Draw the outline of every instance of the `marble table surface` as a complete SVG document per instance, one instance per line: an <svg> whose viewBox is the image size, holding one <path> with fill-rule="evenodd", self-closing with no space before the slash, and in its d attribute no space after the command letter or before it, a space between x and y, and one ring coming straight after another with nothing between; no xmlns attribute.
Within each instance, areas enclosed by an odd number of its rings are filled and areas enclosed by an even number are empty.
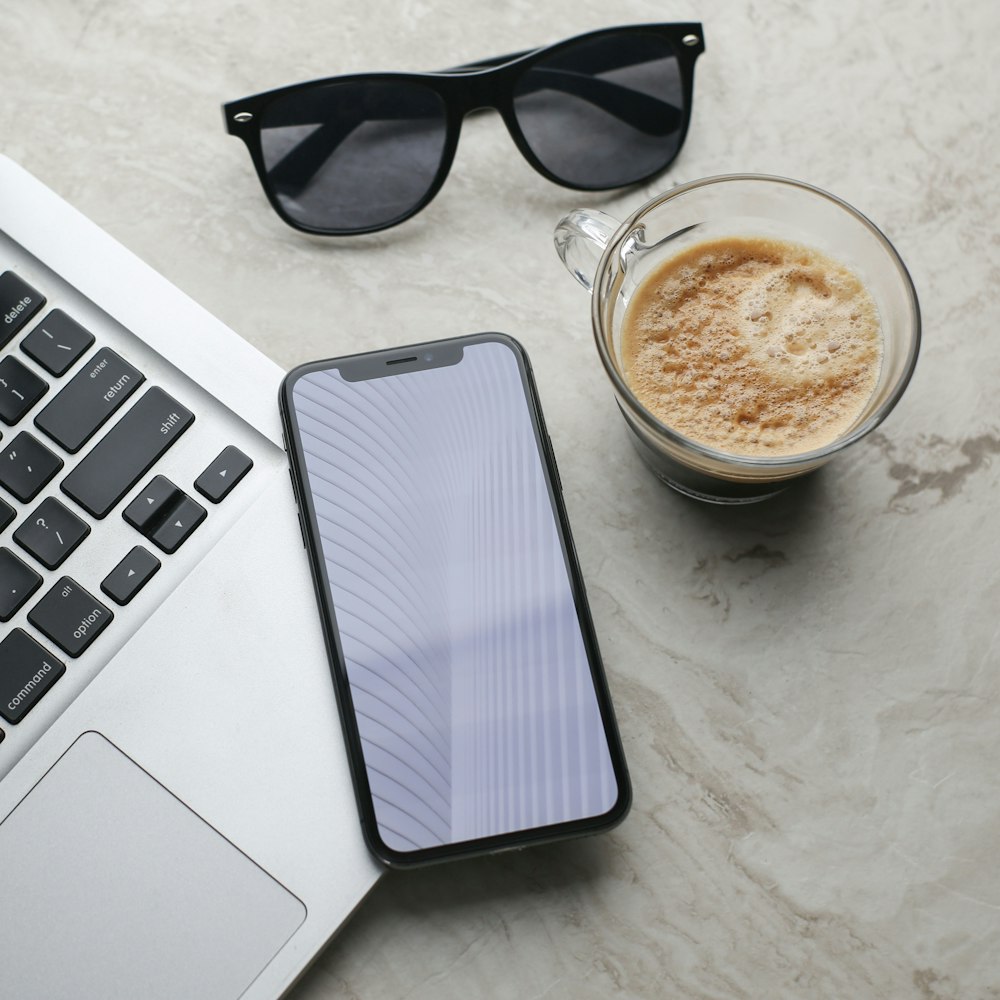
<svg viewBox="0 0 1000 1000"><path fill-rule="evenodd" d="M634 782L634 809L623 825L604 837L386 877L292 993L295 1000L429 998L900 998L996 1000L1000 995L1000 540L994 508L1000 495L1000 163L999 6L982 0L946 5L918 0L738 0L732 4L514 0L504 5L477 0L141 0L0 0L0 147L281 364L490 328L515 334L532 354ZM550 244L554 222L579 204L624 214L660 189L701 176L741 170L786 174L834 191L880 223L909 265L922 302L925 343L906 398L880 429L799 488L752 509L716 509L677 497L649 475L629 445L593 347L586 296L563 270ZM544 43L607 24L660 20L702 19L708 48L697 68L693 122L685 150L664 177L615 195L580 195L545 182L520 159L496 116L470 118L447 186L420 216L394 231L347 241L310 240L285 227L266 206L242 145L223 133L219 103L273 86L353 70L435 68Z"/></svg>

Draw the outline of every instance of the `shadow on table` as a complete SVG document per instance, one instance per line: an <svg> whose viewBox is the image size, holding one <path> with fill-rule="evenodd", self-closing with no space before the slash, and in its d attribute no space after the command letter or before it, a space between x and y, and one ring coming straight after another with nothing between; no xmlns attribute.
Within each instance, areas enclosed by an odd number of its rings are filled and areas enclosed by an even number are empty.
<svg viewBox="0 0 1000 1000"><path fill-rule="evenodd" d="M615 861L613 841L603 835L565 841L491 856L472 858L406 871L389 871L372 896L384 897L391 908L430 917L437 911L452 911L468 908L479 912L502 900L508 910L512 900L559 892L571 887L578 891L585 891L609 873Z"/></svg>
<svg viewBox="0 0 1000 1000"><path fill-rule="evenodd" d="M460 926L481 925L488 934L504 923L498 914L513 913L538 905L537 901L546 896L546 910L563 908L569 921L587 898L599 893L601 883L610 878L619 861L614 834L580 838L501 854L443 863L407 871L393 870L386 873L339 936L328 946L291 996L297 997L351 994L348 981L354 970L379 956L387 939L398 936L412 941L419 940L409 929L415 923L423 924L428 940L437 932L450 936ZM328 993L331 976L336 980L335 993Z"/></svg>

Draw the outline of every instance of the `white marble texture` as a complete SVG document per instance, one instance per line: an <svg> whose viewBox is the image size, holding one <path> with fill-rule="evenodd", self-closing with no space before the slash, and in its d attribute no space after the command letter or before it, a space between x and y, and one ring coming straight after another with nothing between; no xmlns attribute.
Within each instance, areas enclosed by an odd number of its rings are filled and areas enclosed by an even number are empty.
<svg viewBox="0 0 1000 1000"><path fill-rule="evenodd" d="M479 329L501 329L520 338L533 357L635 785L634 812L607 837L387 877L293 993L296 1000L429 998L898 998L994 1000L1000 996L1000 541L996 527L1000 474L1000 207L999 6L986 0L949 5L918 0L741 0L730 4L515 0L512 4L423 0L170 0L0 0L0 146L281 364ZM913 385L883 428L801 488L755 509L716 510L681 499L656 483L630 449L592 345L587 300L554 256L549 233L562 212L583 203L622 213L670 183L743 169L787 174L835 191L882 224L911 268L923 305L925 342ZM562 38L596 26L667 18L704 20L707 49L698 66L693 124L683 155L662 179L624 194L577 196L534 175L492 115L469 120L449 182L423 215L386 234L337 242L307 239L284 227L266 206L242 144L223 133L220 102L300 79L362 69L435 68Z"/></svg>

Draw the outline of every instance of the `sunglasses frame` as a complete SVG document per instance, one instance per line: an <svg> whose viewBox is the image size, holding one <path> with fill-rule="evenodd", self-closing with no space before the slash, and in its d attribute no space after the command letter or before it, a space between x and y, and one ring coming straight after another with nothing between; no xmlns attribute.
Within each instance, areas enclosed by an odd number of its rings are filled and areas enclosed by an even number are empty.
<svg viewBox="0 0 1000 1000"><path fill-rule="evenodd" d="M677 59L683 96L683 115L677 147L672 157L654 170L619 187L642 183L666 169L681 151L687 134L692 109L695 60L705 49L701 22L624 25L593 31L541 48L472 63L439 72L408 73L398 72L349 74L314 80L266 91L224 104L223 111L228 133L241 139L247 147L265 195L278 216L292 228L315 235L332 236L360 235L390 228L421 212L440 191L453 163L464 117L471 112L492 108L498 112L519 151L538 173L560 186L589 191L613 189L603 185L586 186L562 180L538 160L525 139L514 113L514 94L517 81L531 66L581 42L621 35L650 34L669 42ZM260 122L263 113L274 100L334 83L361 82L412 82L435 92L444 103L446 136L437 173L420 202L389 221L365 227L338 229L312 226L295 219L285 211L268 178L263 155Z"/></svg>

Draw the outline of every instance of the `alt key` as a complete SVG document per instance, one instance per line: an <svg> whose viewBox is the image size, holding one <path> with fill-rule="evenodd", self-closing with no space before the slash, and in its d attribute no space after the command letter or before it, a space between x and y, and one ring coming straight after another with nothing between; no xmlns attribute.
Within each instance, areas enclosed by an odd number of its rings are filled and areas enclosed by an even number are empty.
<svg viewBox="0 0 1000 1000"><path fill-rule="evenodd" d="M73 658L81 655L111 621L115 615L70 577L62 577L28 614L28 621Z"/></svg>

